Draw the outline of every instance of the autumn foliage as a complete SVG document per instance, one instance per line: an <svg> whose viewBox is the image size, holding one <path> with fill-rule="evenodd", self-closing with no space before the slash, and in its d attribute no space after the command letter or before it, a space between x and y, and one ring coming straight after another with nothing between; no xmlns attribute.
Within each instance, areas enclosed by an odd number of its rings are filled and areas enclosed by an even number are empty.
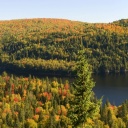
<svg viewBox="0 0 128 128"><path fill-rule="evenodd" d="M93 68L93 72L99 73L100 72L124 72L128 70L128 58L127 54L128 44L128 30L127 28L128 20L124 19L110 23L90 23L75 21L68 20L62 19L39 18L35 19L26 19L16 20L0 21L0 62L1 70L9 71L13 73L17 73L16 71L17 69L21 75L25 73L37 75L39 73L42 75L46 74L55 75L74 75L74 65L77 60L78 56L78 52L81 48L81 44L83 44L86 55L89 59L89 61Z"/></svg>

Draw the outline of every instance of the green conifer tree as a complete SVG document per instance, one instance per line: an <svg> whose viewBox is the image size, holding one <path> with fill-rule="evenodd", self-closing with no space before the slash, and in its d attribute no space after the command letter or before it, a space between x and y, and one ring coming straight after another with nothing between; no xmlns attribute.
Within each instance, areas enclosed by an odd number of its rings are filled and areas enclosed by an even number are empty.
<svg viewBox="0 0 128 128"><path fill-rule="evenodd" d="M110 127L113 127L111 126L115 124L113 118L112 117L113 115L111 110L108 110L108 114L107 117L108 115L107 124L109 124Z"/></svg>
<svg viewBox="0 0 128 128"><path fill-rule="evenodd" d="M12 126L12 117L10 113L8 113L6 117L6 121L8 126Z"/></svg>
<svg viewBox="0 0 128 128"><path fill-rule="evenodd" d="M88 118L92 118L99 113L99 110L101 102L100 100L96 100L96 98L94 96L94 91L93 93L92 89L94 86L95 85L91 77L92 70L91 70L90 66L87 61L87 59L86 59L83 51L80 51L79 54L78 61L76 65L76 69L77 75L76 81L73 83L74 91L74 98L71 100L70 105L71 105L70 108L68 115L71 120L73 127L77 127L79 126L83 128L85 123Z"/></svg>
<svg viewBox="0 0 128 128"><path fill-rule="evenodd" d="M101 120L105 122L105 124L107 124L107 120L108 112L108 107L105 103L105 105L101 107L100 116L101 114Z"/></svg>

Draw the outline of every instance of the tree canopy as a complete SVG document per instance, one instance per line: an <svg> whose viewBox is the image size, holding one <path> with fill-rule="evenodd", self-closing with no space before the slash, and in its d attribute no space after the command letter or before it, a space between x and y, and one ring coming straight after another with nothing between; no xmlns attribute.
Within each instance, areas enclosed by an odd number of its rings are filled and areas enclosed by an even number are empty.
<svg viewBox="0 0 128 128"><path fill-rule="evenodd" d="M53 19L42 18L38 19L24 19L20 20L0 21L0 61L1 69L8 70L14 72L15 67L20 72L26 72L33 73L38 72L55 73L59 74L63 72L63 74L67 73L71 74L75 71L72 68L76 61L78 56L77 53L80 49L80 45L83 44L85 53L89 61L92 66L92 72L124 72L128 70L128 28L127 26L128 20L124 19L110 23L90 23L75 21L60 19ZM51 60L53 65L51 65Z"/></svg>

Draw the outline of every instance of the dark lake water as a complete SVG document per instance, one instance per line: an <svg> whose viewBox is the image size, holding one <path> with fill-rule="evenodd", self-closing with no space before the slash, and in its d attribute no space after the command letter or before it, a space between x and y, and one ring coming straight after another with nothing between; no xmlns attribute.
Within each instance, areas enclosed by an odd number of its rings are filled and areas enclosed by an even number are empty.
<svg viewBox="0 0 128 128"><path fill-rule="evenodd" d="M104 102L108 99L111 103L112 104L119 105L127 99L128 99L128 73L124 74L116 74L100 75L93 75L94 80L96 83L94 89L93 89L97 97L100 98L101 96L105 96L103 98L103 102Z"/></svg>

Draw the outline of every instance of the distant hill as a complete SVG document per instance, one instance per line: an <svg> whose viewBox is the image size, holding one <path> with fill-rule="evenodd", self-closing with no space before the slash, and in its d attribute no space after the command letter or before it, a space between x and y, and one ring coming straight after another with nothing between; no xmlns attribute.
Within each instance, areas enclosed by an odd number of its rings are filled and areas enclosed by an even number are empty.
<svg viewBox="0 0 128 128"><path fill-rule="evenodd" d="M120 19L122 20L114 21L113 23L120 26L127 27L128 27L128 19Z"/></svg>
<svg viewBox="0 0 128 128"><path fill-rule="evenodd" d="M41 18L39 19L24 19L16 20L0 21L0 62L1 70L9 70L7 71L22 73L51 74L55 75L56 74L63 75L72 74L74 71L74 66L77 59L78 52L81 48L82 44L84 46L85 54L88 58L89 62L92 66L94 72L123 72L128 70L128 20L124 19L110 23L90 23L75 21L68 20L64 19Z"/></svg>

